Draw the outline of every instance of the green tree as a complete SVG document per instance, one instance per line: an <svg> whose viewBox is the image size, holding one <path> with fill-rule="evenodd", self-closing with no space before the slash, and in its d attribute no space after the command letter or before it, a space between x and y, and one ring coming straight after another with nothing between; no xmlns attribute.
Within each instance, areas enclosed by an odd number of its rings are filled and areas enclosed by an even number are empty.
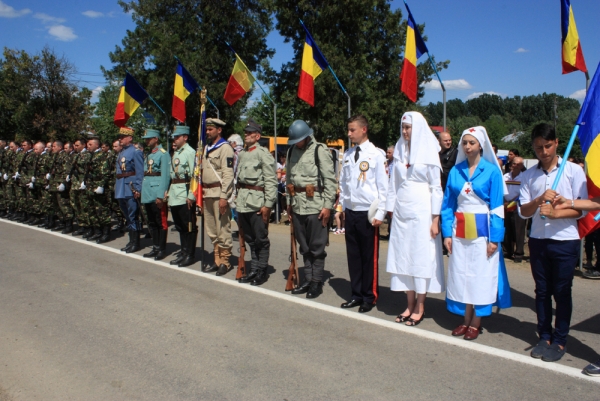
<svg viewBox="0 0 600 401"><path fill-rule="evenodd" d="M225 42L230 43L251 70L260 72L269 68L265 58L272 56L273 51L267 48L266 37L272 25L268 0L210 1L182 0L147 0L142 1L118 1L124 11L131 14L136 27L133 31L128 31L121 45L109 54L111 61L117 66L104 72L108 81L122 80L127 69L155 99L168 115L160 118L162 124L171 124L175 120L170 117L177 57L182 61L186 68L202 87L207 88L207 93L220 110L220 117L229 123L225 130L225 136L231 134L233 124L238 120L247 100L248 95L231 107L222 99L235 59ZM199 118L199 97L197 92L188 98L186 105L187 121L192 133L197 133ZM209 115L216 116L214 108L209 103L206 108ZM149 109L156 107L149 104Z"/></svg>
<svg viewBox="0 0 600 401"><path fill-rule="evenodd" d="M267 76L268 80L273 86L273 90L278 106L290 111L290 115L308 121L313 128L319 140L346 138L347 99L340 89L333 75L326 70L315 80L315 103L316 107L312 108L297 97L297 93L305 34L298 18L303 20L328 61L346 88L352 100L352 114L365 114L370 120L370 139L381 147L398 140L399 120L404 111L417 109L400 91L399 73L401 69L406 33L406 23L402 21L401 10L392 11L388 0L348 0L341 3L321 0L273 0L275 6L276 28L287 42L291 42L295 54L293 60L285 64L279 73ZM434 71L427 60L418 65L419 84L430 81ZM439 70L446 68L450 61L436 63ZM418 96L424 93L421 85Z"/></svg>

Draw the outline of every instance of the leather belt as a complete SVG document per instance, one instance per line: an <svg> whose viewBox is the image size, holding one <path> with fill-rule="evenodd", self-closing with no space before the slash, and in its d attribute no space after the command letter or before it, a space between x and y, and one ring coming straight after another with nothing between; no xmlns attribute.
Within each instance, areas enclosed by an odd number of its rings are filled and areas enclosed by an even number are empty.
<svg viewBox="0 0 600 401"><path fill-rule="evenodd" d="M237 186L238 189L246 189L259 191L264 192L264 187L251 185L248 184L238 183Z"/></svg>
<svg viewBox="0 0 600 401"><path fill-rule="evenodd" d="M301 193L306 192L306 187L302 187L294 186L294 188L295 192L299 192ZM321 187L316 187L315 185L315 192L323 192L323 188Z"/></svg>
<svg viewBox="0 0 600 401"><path fill-rule="evenodd" d="M221 187L221 183L220 182L217 182L208 184L203 183L201 188L206 189L220 187Z"/></svg>
<svg viewBox="0 0 600 401"><path fill-rule="evenodd" d="M128 177L133 176L137 173L134 172L125 172L127 173L116 174L116 178L119 179Z"/></svg>
<svg viewBox="0 0 600 401"><path fill-rule="evenodd" d="M171 182L171 184L186 184L190 183L190 181L185 179L172 179Z"/></svg>
<svg viewBox="0 0 600 401"><path fill-rule="evenodd" d="M152 173L146 172L145 171L144 176L161 176L161 173L160 172L156 173Z"/></svg>

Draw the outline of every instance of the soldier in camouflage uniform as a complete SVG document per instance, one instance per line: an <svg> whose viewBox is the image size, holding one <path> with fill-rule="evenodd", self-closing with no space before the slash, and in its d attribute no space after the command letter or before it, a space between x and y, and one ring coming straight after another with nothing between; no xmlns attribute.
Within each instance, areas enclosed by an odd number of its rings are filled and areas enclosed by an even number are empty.
<svg viewBox="0 0 600 401"><path fill-rule="evenodd" d="M3 177L5 170L5 160L8 149L7 145L5 140L0 140L0 218L7 216L7 200L5 194L5 183Z"/></svg>
<svg viewBox="0 0 600 401"><path fill-rule="evenodd" d="M100 244L106 242L110 239L111 217L110 205L106 202L106 196L105 194L111 174L111 169L108 163L108 159L107 154L100 149L100 143L99 139L94 138L87 141L87 149L93 155L88 166L85 182L87 189L88 198L91 202L90 220L93 227L94 234L88 238L88 241L95 241Z"/></svg>
<svg viewBox="0 0 600 401"><path fill-rule="evenodd" d="M39 185L41 191L40 212L44 217L44 221L37 227L51 229L54 227L55 212L52 199L53 195L50 191L50 181L51 171L53 170L56 156L52 151L52 143L49 148L47 146L39 157L37 169L37 180L36 184Z"/></svg>
<svg viewBox="0 0 600 401"><path fill-rule="evenodd" d="M21 144L22 151L17 153L14 163L15 171L14 176L11 177L15 184L15 196L17 216L13 221L22 222L29 220L29 216L27 212L27 194L25 188L26 182L22 182L22 173L28 158L33 157L33 145L31 141L27 140L23 140Z"/></svg>
<svg viewBox="0 0 600 401"><path fill-rule="evenodd" d="M21 174L21 185L23 185L25 189L25 205L24 207L29 216L29 219L22 222L29 225L37 225L41 223L40 203L41 195L40 187L37 181L37 173L39 157L44 150L45 145L39 142L34 145L33 150L26 158L24 162Z"/></svg>
<svg viewBox="0 0 600 401"><path fill-rule="evenodd" d="M92 235L92 230L89 212L90 212L90 201L86 191L85 178L87 173L88 165L92 157L91 153L87 151L84 139L78 139L72 144L76 153L71 170L70 178L71 186L70 196L73 209L79 228L73 234L73 236L81 235L85 239Z"/></svg>
<svg viewBox="0 0 600 401"><path fill-rule="evenodd" d="M52 195L53 207L59 218L59 223L51 231L62 231L63 234L69 234L73 232L73 222L74 216L70 200L70 195L69 191L70 183L68 182L69 176L72 166L72 159L67 147L60 141L55 141L52 146L52 151L55 157L55 161L50 174L49 190Z"/></svg>
<svg viewBox="0 0 600 401"><path fill-rule="evenodd" d="M11 178L15 171L14 165L19 147L15 141L11 141L9 144L9 150L5 156L5 165L2 178L5 184L5 193L4 193L6 200L8 215L7 213L6 218L12 220L17 217L15 190L15 181Z"/></svg>

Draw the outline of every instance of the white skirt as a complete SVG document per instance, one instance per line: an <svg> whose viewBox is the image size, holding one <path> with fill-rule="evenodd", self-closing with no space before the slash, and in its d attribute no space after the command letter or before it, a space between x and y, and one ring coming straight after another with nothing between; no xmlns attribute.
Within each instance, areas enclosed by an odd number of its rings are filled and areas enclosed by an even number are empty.
<svg viewBox="0 0 600 401"><path fill-rule="evenodd" d="M415 277L401 274L392 274L390 288L393 291L414 291L418 294L433 293L441 293L445 291L444 271L442 270L436 269L436 274L430 278Z"/></svg>

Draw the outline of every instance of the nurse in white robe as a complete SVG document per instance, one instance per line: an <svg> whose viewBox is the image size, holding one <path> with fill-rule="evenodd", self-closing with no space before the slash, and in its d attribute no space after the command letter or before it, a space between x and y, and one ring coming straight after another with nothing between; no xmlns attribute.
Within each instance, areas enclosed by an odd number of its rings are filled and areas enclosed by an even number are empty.
<svg viewBox="0 0 600 401"><path fill-rule="evenodd" d="M448 283L446 295L447 307L449 311L464 316L464 322L451 332L453 336L463 336L467 340L473 340L478 337L481 327L481 317L490 315L494 305L504 308L511 307L510 290L500 243L504 236L504 216L503 195L507 192L500 168L484 127L474 127L464 131L461 137L456 164L449 174L442 210L442 230L445 245L450 255L448 269Z"/></svg>
<svg viewBox="0 0 600 401"><path fill-rule="evenodd" d="M407 111L402 118L402 135L395 147L393 169L391 174L386 205L386 210L392 214L391 222L392 228L389 243L386 271L392 275L390 287L392 291L405 291L407 295L407 308L397 316L396 321L413 327L422 321L424 314L424 305L427 292L440 293L445 290L442 245L439 224L439 218L443 196L440 177L441 171L439 156L440 147L437 139L420 113Z"/></svg>

